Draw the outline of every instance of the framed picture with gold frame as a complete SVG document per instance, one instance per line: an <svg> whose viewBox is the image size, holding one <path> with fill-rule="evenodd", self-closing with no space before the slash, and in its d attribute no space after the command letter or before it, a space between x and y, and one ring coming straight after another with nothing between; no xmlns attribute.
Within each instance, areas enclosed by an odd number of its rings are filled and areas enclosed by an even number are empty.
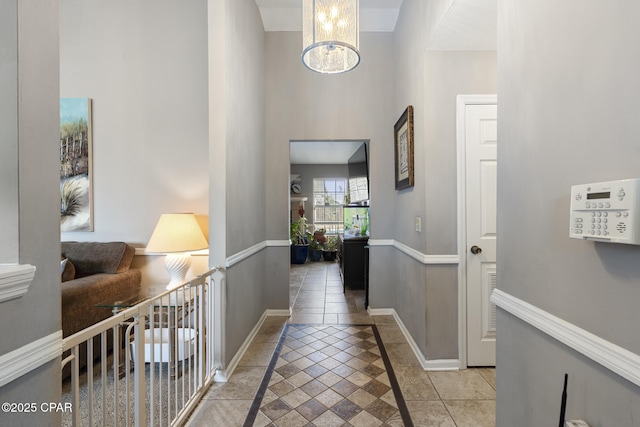
<svg viewBox="0 0 640 427"><path fill-rule="evenodd" d="M394 126L395 160L395 189L399 190L414 186L414 140L413 117L413 107L409 105Z"/></svg>

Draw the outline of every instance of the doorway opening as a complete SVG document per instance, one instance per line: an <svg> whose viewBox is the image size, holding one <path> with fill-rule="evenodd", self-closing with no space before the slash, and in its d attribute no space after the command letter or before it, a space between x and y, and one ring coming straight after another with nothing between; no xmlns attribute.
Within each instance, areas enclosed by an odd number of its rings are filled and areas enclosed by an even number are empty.
<svg viewBox="0 0 640 427"><path fill-rule="evenodd" d="M289 221L291 225L292 255L289 276L289 304L294 322L337 324L367 317L364 279L361 286L347 286L349 282L344 280L345 260L341 255L345 239L356 234L366 240L370 231L369 214L369 179L368 166L369 140L290 140L290 174ZM306 240L298 246L307 245L307 254L294 259L294 243L300 243L301 235ZM353 216L354 209L359 211Z"/></svg>

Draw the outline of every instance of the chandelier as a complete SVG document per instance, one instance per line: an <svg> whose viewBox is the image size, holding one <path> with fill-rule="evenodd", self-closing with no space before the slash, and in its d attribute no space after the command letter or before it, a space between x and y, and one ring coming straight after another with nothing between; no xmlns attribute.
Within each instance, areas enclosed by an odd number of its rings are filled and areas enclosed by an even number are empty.
<svg viewBox="0 0 640 427"><path fill-rule="evenodd" d="M359 0L303 0L303 46L302 61L306 67L319 73L330 74L343 73L351 70L357 66L360 60L359 50Z"/></svg>

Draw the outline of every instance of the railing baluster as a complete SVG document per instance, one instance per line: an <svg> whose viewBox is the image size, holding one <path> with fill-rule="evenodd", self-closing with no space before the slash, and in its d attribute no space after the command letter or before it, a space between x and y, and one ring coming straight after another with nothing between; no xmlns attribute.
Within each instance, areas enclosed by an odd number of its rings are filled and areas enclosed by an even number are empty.
<svg viewBox="0 0 640 427"><path fill-rule="evenodd" d="M114 407L113 416L113 426L119 426L119 407L118 403L119 393L119 379L120 371L119 373L120 357L120 325L119 323L113 326L113 374L114 378L113 385L113 403L114 401L113 409ZM106 406L103 401L103 406ZM103 382L106 380L103 378Z"/></svg>
<svg viewBox="0 0 640 427"><path fill-rule="evenodd" d="M128 324L123 337L121 342L124 342L125 346L124 350L124 367L120 362L121 369L124 369L125 385L125 397L124 401L126 426L129 426L130 415L129 412L131 407L130 396L130 391L131 387L130 380L131 365L130 340L131 330L137 327L138 323L138 316L134 316L134 320ZM138 391L136 387L136 393L133 403L137 409L137 402L138 398L137 393ZM141 341L135 340L138 344ZM116 400L116 404L118 404L119 400ZM137 415L139 414L133 413Z"/></svg>
<svg viewBox="0 0 640 427"><path fill-rule="evenodd" d="M106 385L108 363L107 356L107 347L108 339L107 330L101 332L101 365L102 399L102 426L106 425L107 414L106 411L105 399L107 394L107 383Z"/></svg>
<svg viewBox="0 0 640 427"><path fill-rule="evenodd" d="M72 350L73 359L71 361L71 366L72 378L71 387L72 389L74 406L79 408L80 402L80 395L79 372L79 345L76 345ZM79 416L75 416L73 422L74 427L78 425L80 421Z"/></svg>
<svg viewBox="0 0 640 427"><path fill-rule="evenodd" d="M155 425L155 404L156 400L155 387L155 340L154 335L155 333L153 325L153 305L147 304L148 315L146 323L150 326L148 330L149 336L150 362L150 391L149 393L150 397L149 412L150 416L149 425ZM142 341L146 343L146 338ZM142 357L144 360L144 352ZM161 381L158 382L161 386Z"/></svg>
<svg viewBox="0 0 640 427"><path fill-rule="evenodd" d="M94 358L93 354L94 348L94 338L90 338L87 342L87 373L88 395L88 402L94 402L93 389L93 364ZM92 409L92 405L88 405L89 425L92 426L93 424Z"/></svg>
<svg viewBox="0 0 640 427"><path fill-rule="evenodd" d="M215 375L214 361L221 352L218 346L222 339L214 334L223 314L215 312L225 290L218 288L212 275L222 269L214 268L174 290L163 292L135 306L117 311L109 318L78 333L63 339L63 351L71 354L62 361L62 368L70 364L71 375L69 396L63 399L73 405L73 412L63 418L64 425L81 426L98 424L107 425L163 426L180 425L198 402ZM81 382L80 369L80 346L86 346L86 379ZM85 387L88 400L80 403L80 395ZM112 353L107 350L110 333L113 339ZM97 411L100 404L93 404L96 399L101 400L102 416ZM150 363L148 374L145 365L145 358ZM100 351L93 347L99 341ZM147 407L146 394L150 397Z"/></svg>
<svg viewBox="0 0 640 427"><path fill-rule="evenodd" d="M133 347L136 349L134 357L134 392L135 396L134 411L135 427L146 427L145 384L145 348L144 343L145 319L148 317L144 311L145 306L143 305L138 316L135 317L134 340L137 345ZM153 375L152 369L149 375ZM153 367L153 361L150 366Z"/></svg>

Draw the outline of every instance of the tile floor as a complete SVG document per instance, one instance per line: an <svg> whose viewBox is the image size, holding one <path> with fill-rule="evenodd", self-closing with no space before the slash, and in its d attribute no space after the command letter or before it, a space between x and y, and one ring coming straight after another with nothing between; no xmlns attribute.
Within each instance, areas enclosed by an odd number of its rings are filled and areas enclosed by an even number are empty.
<svg viewBox="0 0 640 427"><path fill-rule="evenodd" d="M426 372L420 366L396 322L391 316L369 316L364 307L364 292L360 290L343 291L337 264L322 261L292 267L290 277L291 302L293 306L291 318L270 317L264 323L228 382L213 384L186 424L191 427L210 426L242 426L248 415L286 323L293 324L343 325L361 324L376 325L414 426L463 427L495 427L495 369L471 369L447 372ZM297 411L289 410L259 411L253 426L359 426L403 426L402 420L394 410L379 411L379 418L366 417L358 412L349 415L339 410L358 402L361 408L367 406L361 401L373 398L362 391L368 382L352 381L363 371L374 372L371 368L340 363L329 370L337 375L338 382L332 385L311 383L318 380L310 375L309 381L303 384L302 378L294 378L290 381L275 370L268 387L261 404L262 408L278 399L288 403L288 407L296 406ZM314 366L325 368L321 363L304 363L309 372L315 372ZM334 410L333 405L341 405L328 398L338 396L344 403ZM393 406L393 399L377 399ZM340 332L342 326L333 328ZM322 392L313 396L322 387ZM336 384L341 384L336 392Z"/></svg>
<svg viewBox="0 0 640 427"><path fill-rule="evenodd" d="M277 349L278 356L268 371L271 375L258 391L257 401L244 425L271 425L271 420L277 425L341 425L370 426L381 425L385 422L390 425L402 425L405 418L410 425L410 418L404 400L396 397L400 390L395 377L389 369L390 363L383 348L375 325L320 325L288 325L282 340Z"/></svg>

